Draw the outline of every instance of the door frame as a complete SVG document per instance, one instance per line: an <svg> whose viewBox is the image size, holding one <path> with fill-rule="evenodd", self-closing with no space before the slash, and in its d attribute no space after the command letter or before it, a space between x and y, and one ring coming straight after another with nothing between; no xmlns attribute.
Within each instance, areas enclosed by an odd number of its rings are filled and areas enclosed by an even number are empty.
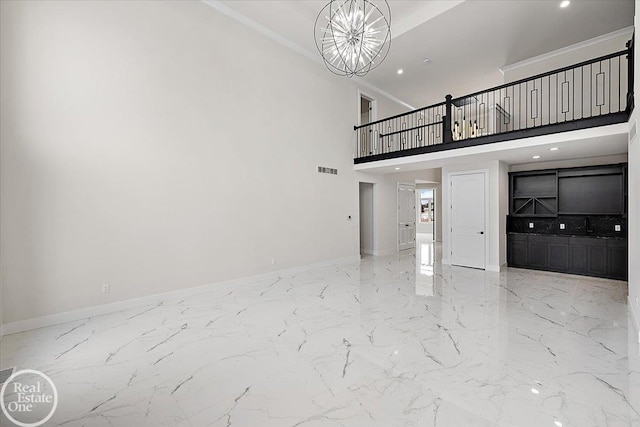
<svg viewBox="0 0 640 427"><path fill-rule="evenodd" d="M361 98L367 99L371 104L371 109L370 122L377 121L377 99L370 94L359 89L358 88L357 107L356 109L357 113L357 126L361 126Z"/></svg>
<svg viewBox="0 0 640 427"><path fill-rule="evenodd" d="M424 190L433 190L433 203L434 207L433 218L433 242L437 242L436 221L441 221L437 214L437 207L436 197L437 187L434 183L432 188L430 187L431 184L421 184L417 183L416 186L416 233L418 232L417 227L419 223L420 211L421 203L420 202L419 191ZM425 188L417 188L418 185L425 185Z"/></svg>
<svg viewBox="0 0 640 427"><path fill-rule="evenodd" d="M396 220L395 224L396 232L396 252L398 253L400 252L399 229L399 208L398 210L399 202L399 188L401 185L410 186L414 187L414 205L415 203L415 193L416 189L415 187L416 183L404 182L396 182L396 206L395 204L396 211ZM415 241L416 225L414 225L414 250L415 248ZM414 213L413 217L415 222L416 215L415 210L416 212L416 206L414 206Z"/></svg>
<svg viewBox="0 0 640 427"><path fill-rule="evenodd" d="M470 170L451 172L447 173L448 198L449 196L447 209L448 221L446 229L442 232L448 237L449 245L449 263L452 264L452 252L453 248L452 227L452 177L456 176L476 174L480 173L484 174L484 197L485 201L484 224L485 231L484 235L485 247L484 271L488 271L489 263L489 250L490 246L489 241L489 199L489 169L479 169L475 170Z"/></svg>
<svg viewBox="0 0 640 427"><path fill-rule="evenodd" d="M371 204L372 212L372 244L371 253L365 253L371 255L377 255L377 234L375 229L377 214L375 207L376 199L376 183L367 181L358 181L358 243L360 246L361 242L360 221L361 217L360 204L360 184L364 184L371 185L372 193L372 206ZM359 249L360 257L362 254Z"/></svg>

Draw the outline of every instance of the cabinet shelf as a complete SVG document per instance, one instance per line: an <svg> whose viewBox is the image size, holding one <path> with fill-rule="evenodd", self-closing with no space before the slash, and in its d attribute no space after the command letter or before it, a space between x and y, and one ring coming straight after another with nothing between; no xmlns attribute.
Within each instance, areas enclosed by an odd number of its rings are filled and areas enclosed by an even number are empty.
<svg viewBox="0 0 640 427"><path fill-rule="evenodd" d="M527 199L531 198L544 199L553 199L557 198L557 194L514 194L512 197L515 199Z"/></svg>
<svg viewBox="0 0 640 427"><path fill-rule="evenodd" d="M560 214L565 215L615 215L626 216L628 203L627 168L626 164L549 170L516 172L510 173L510 190L509 211L510 215L518 217L556 217Z"/></svg>

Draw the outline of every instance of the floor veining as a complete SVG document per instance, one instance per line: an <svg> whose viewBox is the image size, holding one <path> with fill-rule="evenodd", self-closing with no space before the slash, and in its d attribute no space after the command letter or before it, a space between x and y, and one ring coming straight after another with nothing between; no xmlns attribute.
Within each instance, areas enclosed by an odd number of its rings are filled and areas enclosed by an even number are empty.
<svg viewBox="0 0 640 427"><path fill-rule="evenodd" d="M1 366L41 370L54 380L60 397L56 413L47 425L82 426L232 426L244 427L477 426L640 426L640 356L626 309L627 282L512 269L497 273L444 265L436 260L434 243L420 242L415 253L364 258L360 263L318 270L233 287L223 284L204 294L4 337L0 354ZM12 425L3 417L1 425Z"/></svg>

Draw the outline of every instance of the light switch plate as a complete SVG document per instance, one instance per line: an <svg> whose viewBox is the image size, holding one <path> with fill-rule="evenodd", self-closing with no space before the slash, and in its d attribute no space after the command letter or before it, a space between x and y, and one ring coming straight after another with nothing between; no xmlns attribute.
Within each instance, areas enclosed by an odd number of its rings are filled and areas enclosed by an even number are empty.
<svg viewBox="0 0 640 427"><path fill-rule="evenodd" d="M534 223L529 223L529 228L533 229L534 227Z"/></svg>
<svg viewBox="0 0 640 427"><path fill-rule="evenodd" d="M621 230L621 225L617 224L614 226L614 230L617 232L620 232Z"/></svg>
<svg viewBox="0 0 640 427"><path fill-rule="evenodd" d="M563 230L565 229L565 224L560 224L560 229Z"/></svg>

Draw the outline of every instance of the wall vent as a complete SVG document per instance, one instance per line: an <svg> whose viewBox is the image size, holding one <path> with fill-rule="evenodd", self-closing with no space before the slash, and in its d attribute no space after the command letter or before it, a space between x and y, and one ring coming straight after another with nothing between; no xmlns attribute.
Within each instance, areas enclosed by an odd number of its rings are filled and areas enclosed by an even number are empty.
<svg viewBox="0 0 640 427"><path fill-rule="evenodd" d="M636 126L637 122L635 120L629 132L629 141L632 142L633 142L637 132L637 130Z"/></svg>
<svg viewBox="0 0 640 427"><path fill-rule="evenodd" d="M11 376L13 374L14 370L13 366L12 368L8 368L6 369L0 370L0 385L4 384Z"/></svg>
<svg viewBox="0 0 640 427"><path fill-rule="evenodd" d="M324 167L318 166L318 173L323 173L328 174L337 175L338 172L337 169Z"/></svg>

